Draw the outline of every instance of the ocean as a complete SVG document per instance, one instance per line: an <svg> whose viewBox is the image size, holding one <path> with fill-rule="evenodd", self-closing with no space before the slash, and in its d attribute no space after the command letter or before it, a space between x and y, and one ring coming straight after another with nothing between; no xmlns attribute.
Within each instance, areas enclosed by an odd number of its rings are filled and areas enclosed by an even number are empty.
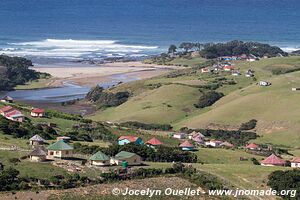
<svg viewBox="0 0 300 200"><path fill-rule="evenodd" d="M87 59L98 59L123 56L136 58L160 53L166 50L170 44L179 44L184 41L201 42L222 42L236 39L248 41L257 41L279 46L287 51L300 49L300 0L294 0L158 0L0 0L0 54L23 56L30 58L35 62L42 61L53 61Z"/></svg>

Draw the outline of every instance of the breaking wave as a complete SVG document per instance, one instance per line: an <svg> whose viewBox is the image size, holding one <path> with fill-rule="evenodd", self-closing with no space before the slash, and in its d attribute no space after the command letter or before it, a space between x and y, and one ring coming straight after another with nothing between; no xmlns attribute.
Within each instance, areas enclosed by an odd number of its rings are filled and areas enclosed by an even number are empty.
<svg viewBox="0 0 300 200"><path fill-rule="evenodd" d="M92 58L116 57L117 56L134 57L138 57L148 55L153 53L157 51L158 46L135 45L127 44L123 44L113 40L78 40L68 39L64 40L56 39L46 39L46 40L26 42L14 43L9 43L4 47L0 48L0 54L3 54L19 56L42 57L51 58L67 58L71 59Z"/></svg>

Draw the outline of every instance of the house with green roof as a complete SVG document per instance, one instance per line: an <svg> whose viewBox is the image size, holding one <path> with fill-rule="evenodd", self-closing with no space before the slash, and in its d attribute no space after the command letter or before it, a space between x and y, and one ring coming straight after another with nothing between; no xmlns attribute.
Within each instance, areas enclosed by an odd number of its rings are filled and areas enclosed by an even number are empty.
<svg viewBox="0 0 300 200"><path fill-rule="evenodd" d="M120 152L114 156L111 160L111 164L120 165L122 165L122 162L127 162L128 165L141 165L142 163L142 158L138 155L134 153L123 151Z"/></svg>
<svg viewBox="0 0 300 200"><path fill-rule="evenodd" d="M51 159L56 158L68 158L72 157L73 151L73 147L66 143L62 140L60 140L52 144L47 147L48 153L48 154L47 158Z"/></svg>
<svg viewBox="0 0 300 200"><path fill-rule="evenodd" d="M91 165L98 166L106 166L110 165L110 157L103 153L104 152L99 151L98 152L94 154L89 158Z"/></svg>

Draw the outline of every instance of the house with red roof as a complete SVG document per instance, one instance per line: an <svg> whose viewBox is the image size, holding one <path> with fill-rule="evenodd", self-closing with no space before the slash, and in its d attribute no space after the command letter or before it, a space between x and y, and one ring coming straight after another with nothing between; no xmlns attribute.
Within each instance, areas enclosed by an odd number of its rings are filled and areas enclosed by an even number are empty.
<svg viewBox="0 0 300 200"><path fill-rule="evenodd" d="M8 113L14 111L12 110L16 110L12 107L10 106L4 106L4 107L0 109L0 113L3 117L4 116Z"/></svg>
<svg viewBox="0 0 300 200"><path fill-rule="evenodd" d="M31 116L34 117L44 117L45 115L45 110L43 109L37 108L35 108L31 110Z"/></svg>
<svg viewBox="0 0 300 200"><path fill-rule="evenodd" d="M300 157L296 157L292 159L294 160L291 161L291 167L294 168L300 168Z"/></svg>
<svg viewBox="0 0 300 200"><path fill-rule="evenodd" d="M118 138L118 143L119 145L123 145L131 143L137 144L139 145L144 144L144 143L140 137L132 136L122 136Z"/></svg>
<svg viewBox="0 0 300 200"><path fill-rule="evenodd" d="M210 69L207 67L203 68L201 68L201 73L206 73L210 72Z"/></svg>
<svg viewBox="0 0 300 200"><path fill-rule="evenodd" d="M163 145L163 143L156 138L155 137L151 139L145 143L147 146L154 148L158 146Z"/></svg>
<svg viewBox="0 0 300 200"><path fill-rule="evenodd" d="M286 162L286 161L283 160L274 154L271 155L262 161L261 160L261 165L266 166L284 166Z"/></svg>
<svg viewBox="0 0 300 200"><path fill-rule="evenodd" d="M178 146L184 151L191 151L195 149L193 148L195 148L193 144L192 144L187 140L185 141L181 144Z"/></svg>
<svg viewBox="0 0 300 200"><path fill-rule="evenodd" d="M235 69L235 67L230 65L225 65L223 68L224 71L231 71Z"/></svg>
<svg viewBox="0 0 300 200"><path fill-rule="evenodd" d="M246 149L253 150L258 150L259 148L259 146L258 145L254 143L251 143L247 145L246 148Z"/></svg>
<svg viewBox="0 0 300 200"><path fill-rule="evenodd" d="M21 112L17 110L14 110L8 113L6 113L4 117L10 120L18 122L23 122L25 118L25 117Z"/></svg>

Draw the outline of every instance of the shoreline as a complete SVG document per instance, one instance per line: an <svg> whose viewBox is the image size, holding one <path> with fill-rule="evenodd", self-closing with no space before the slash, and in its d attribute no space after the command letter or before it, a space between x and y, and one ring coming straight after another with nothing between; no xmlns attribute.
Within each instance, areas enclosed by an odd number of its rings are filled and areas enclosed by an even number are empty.
<svg viewBox="0 0 300 200"><path fill-rule="evenodd" d="M127 80L126 76L130 79L136 78L136 80L154 77L175 69L179 69L182 67L174 66L167 66L152 64L145 64L139 61L135 61L131 62L117 62L98 65L81 65L83 66L77 64L73 66L71 65L66 66L62 65L38 65L38 67L33 67L31 68L39 72L43 72L51 74L52 76L51 80L47 83L45 88L49 88L62 87L64 82L71 82L81 86L88 86L92 87L102 82L111 82L115 80L114 76L125 76L123 80Z"/></svg>

